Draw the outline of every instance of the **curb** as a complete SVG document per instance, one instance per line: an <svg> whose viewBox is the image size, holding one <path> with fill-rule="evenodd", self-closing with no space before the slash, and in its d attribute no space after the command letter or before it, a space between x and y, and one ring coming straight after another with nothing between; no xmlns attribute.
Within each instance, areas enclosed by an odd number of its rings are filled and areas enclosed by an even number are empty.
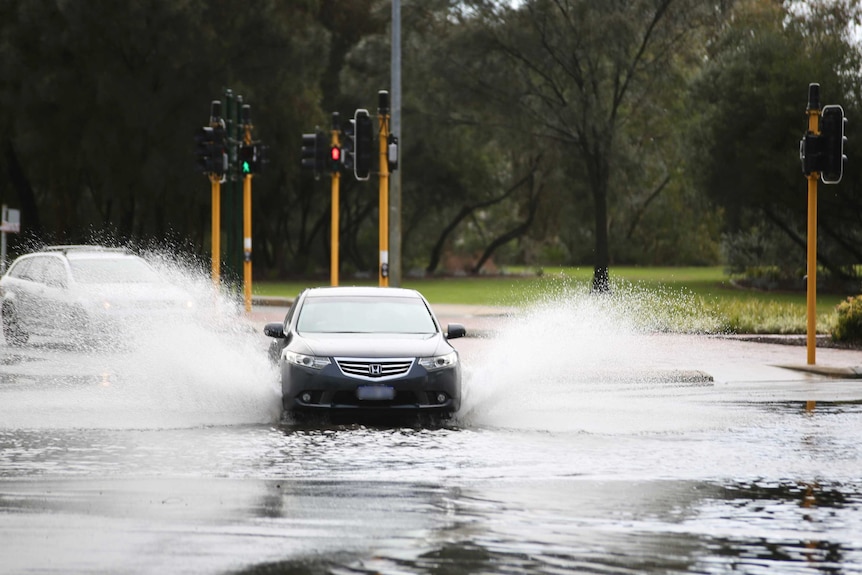
<svg viewBox="0 0 862 575"><path fill-rule="evenodd" d="M820 366L816 365L777 365L776 367L824 376L845 379L862 379L862 366L846 367L840 367Z"/></svg>
<svg viewBox="0 0 862 575"><path fill-rule="evenodd" d="M255 305L271 307L289 307L293 304L294 298L275 296L268 296L252 295L252 304Z"/></svg>

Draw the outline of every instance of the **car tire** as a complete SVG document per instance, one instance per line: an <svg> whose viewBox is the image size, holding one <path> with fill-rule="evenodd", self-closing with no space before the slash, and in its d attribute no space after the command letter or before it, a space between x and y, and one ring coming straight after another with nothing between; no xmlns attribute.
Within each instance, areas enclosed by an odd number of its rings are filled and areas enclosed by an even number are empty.
<svg viewBox="0 0 862 575"><path fill-rule="evenodd" d="M13 346L20 346L26 344L29 339L29 335L21 326L17 317L17 313L11 304L5 304L2 309L2 326L3 334L7 344Z"/></svg>

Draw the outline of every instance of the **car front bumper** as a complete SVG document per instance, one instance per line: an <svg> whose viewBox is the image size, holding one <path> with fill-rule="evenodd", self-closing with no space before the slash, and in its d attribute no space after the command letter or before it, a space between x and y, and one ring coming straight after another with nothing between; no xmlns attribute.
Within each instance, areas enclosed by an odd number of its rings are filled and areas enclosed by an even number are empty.
<svg viewBox="0 0 862 575"><path fill-rule="evenodd" d="M451 413L458 411L461 401L461 374L459 365L430 372L415 363L407 373L400 377L379 381L373 381L345 375L334 362L319 370L311 369L281 361L283 405L287 411L360 410L388 410Z"/></svg>

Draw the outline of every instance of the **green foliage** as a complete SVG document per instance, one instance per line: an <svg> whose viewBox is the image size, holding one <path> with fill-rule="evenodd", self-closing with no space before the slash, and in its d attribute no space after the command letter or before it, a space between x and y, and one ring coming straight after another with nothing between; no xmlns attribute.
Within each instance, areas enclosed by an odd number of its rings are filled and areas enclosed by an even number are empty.
<svg viewBox="0 0 862 575"><path fill-rule="evenodd" d="M497 265L591 265L606 254L610 264L713 264L719 261L719 232L777 221L790 233L801 233L804 189L795 155L807 82L820 81L826 101L843 104L851 121L860 114L859 49L843 31L859 14L858 2L816 3L804 10L766 0L652 2L425 0L404 3L402 14L402 248L404 268L439 271L441 256L492 254ZM209 103L230 88L252 106L254 135L269 146L269 165L254 181L253 205L255 273L270 279L323 273L329 268L331 196L328 177L317 181L299 169L300 133L329 127L333 110L345 120L358 107L374 112L377 91L390 83L389 3L375 0L261 0L249 11L219 0L87 0L0 1L0 127L5 135L0 156L0 201L21 211L25 235L11 238L13 254L27 241L86 241L92 238L149 244L163 242L206 255L210 239L210 185L193 167L192 133L208 120ZM862 174L851 160L842 185L821 191L822 255L842 270L859 263ZM341 178L340 237L342 272L375 272L378 250L376 181L361 183ZM239 260L239 182L222 186L223 248ZM849 157L861 143L850 135Z"/></svg>
<svg viewBox="0 0 862 575"><path fill-rule="evenodd" d="M833 340L841 342L862 342L862 296L849 297L835 308L837 317L832 334Z"/></svg>
<svg viewBox="0 0 862 575"><path fill-rule="evenodd" d="M728 271L744 280L747 286L759 289L771 290L792 288L799 289L805 272L805 253L786 236L771 226L756 227L723 234L721 247Z"/></svg>
<svg viewBox="0 0 862 575"><path fill-rule="evenodd" d="M689 85L689 120L685 125L689 152L686 169L697 188L724 210L724 231L746 235L761 234L769 238L765 242L777 248L780 235L787 250L762 249L764 258L756 264L792 269L787 259L805 258L804 239L807 219L806 180L802 175L797 153L800 138L807 127L805 114L809 82L821 84L821 104L841 103L850 119L862 113L859 107L860 63L862 51L850 31L861 16L859 2L817 2L804 4L746 0L736 3L733 20L719 30L710 43L707 58ZM843 182L837 186L821 186L818 201L819 252L821 262L839 277L843 265L862 261L862 233L857 223L862 215L859 179L862 173L849 161ZM859 142L850 137L846 153L852 158ZM729 265L741 267L737 257Z"/></svg>

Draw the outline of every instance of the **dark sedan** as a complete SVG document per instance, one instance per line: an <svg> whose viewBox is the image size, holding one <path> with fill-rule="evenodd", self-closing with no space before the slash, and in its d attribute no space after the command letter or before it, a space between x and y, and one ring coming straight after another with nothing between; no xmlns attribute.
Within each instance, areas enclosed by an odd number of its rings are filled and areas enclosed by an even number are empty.
<svg viewBox="0 0 862 575"><path fill-rule="evenodd" d="M288 312L283 323L270 323L263 328L266 335L275 338L274 347L280 370L284 410L295 413L308 412L388 411L427 413L449 416L461 407L461 370L458 352L447 341L467 334L463 326L451 323L444 334L426 299L414 290L383 287L330 287L309 289L300 294Z"/></svg>

